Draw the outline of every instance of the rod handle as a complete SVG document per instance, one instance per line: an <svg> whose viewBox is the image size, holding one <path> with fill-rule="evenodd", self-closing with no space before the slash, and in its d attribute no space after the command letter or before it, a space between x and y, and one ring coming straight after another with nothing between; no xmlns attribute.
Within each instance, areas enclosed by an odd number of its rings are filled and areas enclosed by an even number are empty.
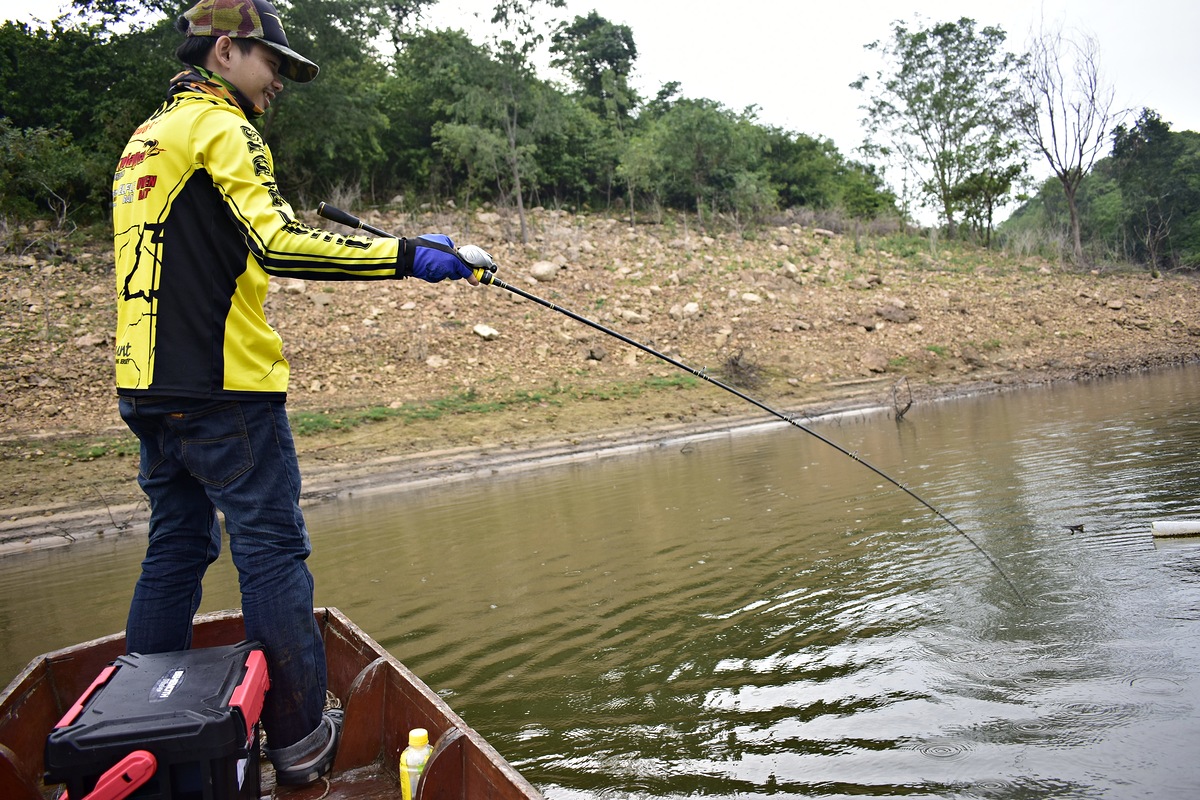
<svg viewBox="0 0 1200 800"><path fill-rule="evenodd" d="M334 222L353 228L359 228L361 224L361 220L349 213L322 201L318 204L317 213L321 216Z"/></svg>
<svg viewBox="0 0 1200 800"><path fill-rule="evenodd" d="M318 205L317 214L336 223L352 228L363 230L374 235L389 238L397 238L392 234L367 223L350 213L321 201Z"/></svg>

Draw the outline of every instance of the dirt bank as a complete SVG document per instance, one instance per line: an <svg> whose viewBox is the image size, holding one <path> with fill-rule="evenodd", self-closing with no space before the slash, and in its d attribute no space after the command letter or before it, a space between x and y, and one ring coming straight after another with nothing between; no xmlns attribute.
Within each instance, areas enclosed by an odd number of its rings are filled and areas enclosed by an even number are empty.
<svg viewBox="0 0 1200 800"><path fill-rule="evenodd" d="M863 239L786 223L745 239L734 234L704 235L679 223L630 225L621 220L538 210L529 245L518 245L514 221L498 214L373 216L374 225L407 234L439 230L489 249L501 264L500 278L729 382L785 413L814 413L853 406L921 402L948 392L994 390L1193 362L1200 358L1200 283L1191 274L1155 278L1137 271L1072 272L1030 256L1010 256L907 239ZM292 370L290 401L309 503L349 491L453 475L480 475L545 459L578 458L602 448L770 419L734 396L598 331L495 287L405 282L324 284L274 281L267 312L284 339ZM136 447L118 418L111 383L112 274L104 243L49 261L36 250L0 261L0 540L7 551L138 529L146 513L135 481Z"/></svg>

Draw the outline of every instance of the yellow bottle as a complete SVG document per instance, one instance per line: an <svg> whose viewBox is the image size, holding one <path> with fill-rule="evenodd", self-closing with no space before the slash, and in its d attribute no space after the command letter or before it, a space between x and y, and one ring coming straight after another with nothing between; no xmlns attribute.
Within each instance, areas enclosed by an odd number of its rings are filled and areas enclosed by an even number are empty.
<svg viewBox="0 0 1200 800"><path fill-rule="evenodd" d="M432 751L428 738L428 731L423 728L413 728L409 734L409 744L401 754L399 764L399 774L403 800L413 800L420 776Z"/></svg>

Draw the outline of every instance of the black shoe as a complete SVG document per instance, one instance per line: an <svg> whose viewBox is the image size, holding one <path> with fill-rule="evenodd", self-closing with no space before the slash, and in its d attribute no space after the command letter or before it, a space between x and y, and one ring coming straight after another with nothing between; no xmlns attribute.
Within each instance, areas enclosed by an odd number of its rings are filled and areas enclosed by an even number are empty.
<svg viewBox="0 0 1200 800"><path fill-rule="evenodd" d="M333 709L324 711L321 723L328 732L327 740L322 748L302 761L281 766L275 760L287 755L286 751L296 747L296 745L269 753L275 766L277 785L304 785L314 782L331 768L338 746L343 725L344 713L342 709Z"/></svg>

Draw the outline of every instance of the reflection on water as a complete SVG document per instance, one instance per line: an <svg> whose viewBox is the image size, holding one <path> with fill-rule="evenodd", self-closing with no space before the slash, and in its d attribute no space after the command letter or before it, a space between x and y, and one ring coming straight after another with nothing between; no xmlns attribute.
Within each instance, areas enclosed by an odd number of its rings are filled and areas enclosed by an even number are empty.
<svg viewBox="0 0 1200 800"><path fill-rule="evenodd" d="M1198 700L1200 544L1157 549L1148 534L1151 520L1200 515L1200 387L1192 370L918 406L901 425L881 415L821 422L821 432L894 476L943 511L983 546L1020 590L1022 601L966 540L879 477L800 431L779 424L752 434L711 437L628 456L330 504L310 510L318 603L338 606L422 676L550 798L857 796L1064 798L1188 797L1200 789ZM39 651L120 628L141 553L139 541L83 545L0 561L0 643L7 675ZM206 610L236 605L236 579L224 558L209 580Z"/></svg>

